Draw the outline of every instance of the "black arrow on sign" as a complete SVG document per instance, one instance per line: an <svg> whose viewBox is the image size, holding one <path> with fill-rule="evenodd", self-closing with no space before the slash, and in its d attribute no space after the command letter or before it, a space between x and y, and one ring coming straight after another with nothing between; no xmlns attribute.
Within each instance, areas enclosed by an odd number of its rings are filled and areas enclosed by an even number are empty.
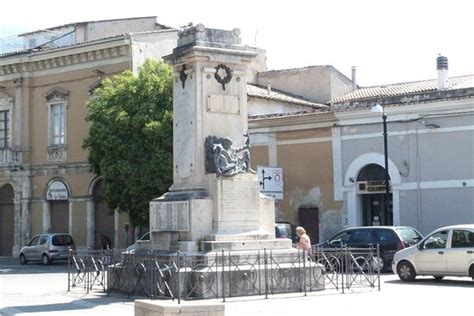
<svg viewBox="0 0 474 316"><path fill-rule="evenodd" d="M265 190L265 180L270 180L273 178L270 176L265 177L265 169L262 169L262 181L260 181L260 185L262 185L262 189Z"/></svg>

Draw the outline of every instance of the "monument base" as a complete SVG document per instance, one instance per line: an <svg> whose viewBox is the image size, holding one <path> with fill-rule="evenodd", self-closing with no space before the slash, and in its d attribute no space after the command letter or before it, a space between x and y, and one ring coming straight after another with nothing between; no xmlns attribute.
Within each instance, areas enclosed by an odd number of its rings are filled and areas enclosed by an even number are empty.
<svg viewBox="0 0 474 316"><path fill-rule="evenodd" d="M139 300L136 300L134 304L135 316L170 316L189 315L212 316L225 316L225 304L202 302L185 302L178 304L174 301Z"/></svg>

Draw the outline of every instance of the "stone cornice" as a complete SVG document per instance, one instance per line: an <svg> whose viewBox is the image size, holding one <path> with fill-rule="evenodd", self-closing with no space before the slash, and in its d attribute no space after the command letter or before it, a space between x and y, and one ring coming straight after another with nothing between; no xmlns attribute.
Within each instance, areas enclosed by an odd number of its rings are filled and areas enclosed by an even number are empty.
<svg viewBox="0 0 474 316"><path fill-rule="evenodd" d="M0 76L29 73L33 73L38 71L47 70L75 65L127 56L129 55L129 44L121 38L119 41L83 46L72 46L67 48L55 50L32 53L26 56L17 56L3 60L0 59Z"/></svg>

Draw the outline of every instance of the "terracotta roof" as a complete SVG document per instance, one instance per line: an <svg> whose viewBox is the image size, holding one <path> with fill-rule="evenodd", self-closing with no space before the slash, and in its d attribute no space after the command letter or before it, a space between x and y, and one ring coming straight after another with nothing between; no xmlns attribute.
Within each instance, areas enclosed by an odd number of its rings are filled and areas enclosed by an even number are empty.
<svg viewBox="0 0 474 316"><path fill-rule="evenodd" d="M267 88L266 88L252 84L247 84L247 92L248 96L253 97L265 99L269 100L274 101L282 102L295 104L315 109L326 109L327 105L320 104L309 101L301 97L295 96L285 92L273 89L269 93Z"/></svg>
<svg viewBox="0 0 474 316"><path fill-rule="evenodd" d="M332 99L329 103L334 104L369 99L390 97L408 95L419 93L434 91L437 91L438 83L437 79L418 81L376 86L364 87L358 89L339 97ZM474 87L474 75L466 75L464 76L453 77L448 79L448 88L443 91L470 88Z"/></svg>

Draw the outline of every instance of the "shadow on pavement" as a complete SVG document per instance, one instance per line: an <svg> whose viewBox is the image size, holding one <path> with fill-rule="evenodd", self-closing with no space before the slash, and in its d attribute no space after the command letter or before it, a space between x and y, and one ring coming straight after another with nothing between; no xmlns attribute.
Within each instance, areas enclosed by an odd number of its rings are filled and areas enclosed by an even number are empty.
<svg viewBox="0 0 474 316"><path fill-rule="evenodd" d="M46 266L41 264L40 262L31 262L25 265L21 265L18 259L9 257L0 257L0 275L19 274L27 274L50 273L67 273L68 269L68 264L65 262L53 262L49 265Z"/></svg>
<svg viewBox="0 0 474 316"><path fill-rule="evenodd" d="M467 278L459 279L445 279L438 281L433 278L418 278L411 282L406 282L399 280L391 280L385 281L385 283L396 284L411 286L421 286L454 287L465 287L474 288L474 281Z"/></svg>
<svg viewBox="0 0 474 316"><path fill-rule="evenodd" d="M32 305L12 306L8 306L0 309L0 315L2 311L9 313L42 313L49 312L81 310L89 309L113 303L118 303L119 301L105 297L100 297L98 298L84 299L80 299L65 303L55 303L40 305ZM120 301L124 303L124 300Z"/></svg>

